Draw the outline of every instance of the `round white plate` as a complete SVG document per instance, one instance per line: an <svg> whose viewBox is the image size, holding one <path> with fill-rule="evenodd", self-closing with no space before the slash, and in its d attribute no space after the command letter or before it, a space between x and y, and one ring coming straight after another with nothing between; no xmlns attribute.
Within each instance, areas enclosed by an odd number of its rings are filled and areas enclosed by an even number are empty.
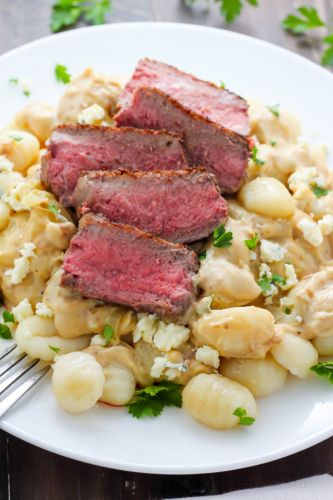
<svg viewBox="0 0 333 500"><path fill-rule="evenodd" d="M137 420L128 415L125 410L100 406L81 416L72 416L60 411L53 397L49 380L44 381L32 395L9 412L0 424L3 429L35 445L72 458L103 466L141 472L176 474L204 473L234 469L266 462L294 453L321 441L333 434L333 388L328 383L314 379L303 381L292 379L285 389L269 397L259 400L259 416L254 427L224 432L210 430L193 421L184 411L169 408L160 418ZM73 75L92 65L97 71L130 75L138 59L147 56L175 65L200 77L217 82L222 79L229 88L242 95L256 98L272 105L277 103L297 113L303 122L305 138L329 144L332 140L333 120L333 77L324 69L296 55L274 46L242 35L204 27L176 24L131 23L111 25L77 30L43 39L24 46L0 57L0 97L1 103L0 126L4 125L27 101L18 88L7 83L10 78L31 77L31 98L55 102L64 90L64 86L54 81L54 67L56 63L67 65Z"/></svg>

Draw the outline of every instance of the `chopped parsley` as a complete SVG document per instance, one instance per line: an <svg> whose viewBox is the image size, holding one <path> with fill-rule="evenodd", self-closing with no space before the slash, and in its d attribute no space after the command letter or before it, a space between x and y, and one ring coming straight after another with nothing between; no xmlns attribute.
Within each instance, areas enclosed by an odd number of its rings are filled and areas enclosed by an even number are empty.
<svg viewBox="0 0 333 500"><path fill-rule="evenodd" d="M222 224L216 228L213 232L213 244L215 247L222 248L230 247L232 243L231 242L233 238L233 236L232 232L228 231L226 231L224 225Z"/></svg>
<svg viewBox="0 0 333 500"><path fill-rule="evenodd" d="M198 255L198 259L201 261L206 259L206 252L207 254L206 250L201 251Z"/></svg>
<svg viewBox="0 0 333 500"><path fill-rule="evenodd" d="M264 163L266 162L262 160L257 157L258 151L258 150L257 146L253 146L252 151L251 157L255 164L259 166L266 164Z"/></svg>
<svg viewBox="0 0 333 500"><path fill-rule="evenodd" d="M271 285L271 281L267 276L263 276L258 280L258 284L259 286L262 290L262 292L266 292L270 290Z"/></svg>
<svg viewBox="0 0 333 500"><path fill-rule="evenodd" d="M267 106L270 111L275 117L279 118L280 115L279 108L280 105L278 103L277 105L271 106Z"/></svg>
<svg viewBox="0 0 333 500"><path fill-rule="evenodd" d="M0 324L0 337L4 339L12 339L12 336L10 328L6 325L4 324Z"/></svg>
<svg viewBox="0 0 333 500"><path fill-rule="evenodd" d="M55 76L57 81L65 84L69 83L71 79L71 75L69 74L68 69L66 66L58 64L56 64L55 69Z"/></svg>
<svg viewBox="0 0 333 500"><path fill-rule="evenodd" d="M226 89L226 87L224 81L220 81L219 88L222 89Z"/></svg>
<svg viewBox="0 0 333 500"><path fill-rule="evenodd" d="M320 198L327 195L329 191L330 190L321 187L317 184L313 184L311 187L312 191L318 199L319 198Z"/></svg>
<svg viewBox="0 0 333 500"><path fill-rule="evenodd" d="M249 250L253 250L256 248L259 241L259 237L257 233L255 233L255 235L250 239L244 240L245 245L247 246Z"/></svg>
<svg viewBox="0 0 333 500"><path fill-rule="evenodd" d="M3 313L3 321L6 323L14 323L15 325L16 321L14 315L10 312L6 310Z"/></svg>
<svg viewBox="0 0 333 500"><path fill-rule="evenodd" d="M333 359L332 361L320 362L317 364L311 367L311 370L316 373L319 377L326 377L332 385L333 383Z"/></svg>
<svg viewBox="0 0 333 500"><path fill-rule="evenodd" d="M292 14L288 15L282 22L283 28L290 31L295 34L300 34L312 29L325 26L325 24L319 16L319 15L315 7L311 7L302 6L297 9L299 14L299 16Z"/></svg>
<svg viewBox="0 0 333 500"><path fill-rule="evenodd" d="M114 334L114 329L110 324L106 324L103 329L103 333L102 334L105 340L105 346L107 346L109 345Z"/></svg>
<svg viewBox="0 0 333 500"><path fill-rule="evenodd" d="M155 417L159 416L165 407L169 406L182 407L182 393L181 395L182 385L167 381L163 381L156 385L152 385L136 391L132 400L124 406L128 408L128 412L135 418L141 418L146 416Z"/></svg>
<svg viewBox="0 0 333 500"><path fill-rule="evenodd" d="M48 210L55 214L59 214L60 213L60 209L57 207L55 203L50 203L48 206Z"/></svg>
<svg viewBox="0 0 333 500"><path fill-rule="evenodd" d="M323 39L324 43L329 46L327 46L324 51L321 58L321 63L325 66L333 66L333 34L331 34Z"/></svg>
<svg viewBox="0 0 333 500"><path fill-rule="evenodd" d="M232 23L241 13L245 2L242 0L215 0L216 3L220 4L220 11L225 20L228 24ZM258 6L258 0L247 0L247 3L253 6Z"/></svg>
<svg viewBox="0 0 333 500"><path fill-rule="evenodd" d="M292 311L290 308L286 307L284 310L284 312L286 315L290 315Z"/></svg>
<svg viewBox="0 0 333 500"><path fill-rule="evenodd" d="M27 89L25 89L24 88L23 93L26 97L29 97L31 95L31 91Z"/></svg>
<svg viewBox="0 0 333 500"><path fill-rule="evenodd" d="M9 137L15 141L18 142L20 142L23 138L22 136L15 134L9 134Z"/></svg>
<svg viewBox="0 0 333 500"><path fill-rule="evenodd" d="M85 21L95 25L105 23L105 16L111 9L111 0L58 0L52 5L52 10L50 27L53 33L59 31L63 28L75 25L78 21L81 16Z"/></svg>
<svg viewBox="0 0 333 500"><path fill-rule="evenodd" d="M277 142L275 140L271 140L271 146L274 147L276 146Z"/></svg>
<svg viewBox="0 0 333 500"><path fill-rule="evenodd" d="M232 413L236 416L239 417L239 425L246 426L250 426L255 422L255 418L253 417L248 416L245 408L239 407Z"/></svg>
<svg viewBox="0 0 333 500"><path fill-rule="evenodd" d="M19 81L18 78L10 78L8 82L11 84L16 85L17 85Z"/></svg>
<svg viewBox="0 0 333 500"><path fill-rule="evenodd" d="M272 274L272 276L271 281L275 284L280 284L285 285L286 283L286 279L281 276L277 274Z"/></svg>
<svg viewBox="0 0 333 500"><path fill-rule="evenodd" d="M49 349L57 354L59 354L59 353L61 349L58 347L53 346L49 345L48 344Z"/></svg>

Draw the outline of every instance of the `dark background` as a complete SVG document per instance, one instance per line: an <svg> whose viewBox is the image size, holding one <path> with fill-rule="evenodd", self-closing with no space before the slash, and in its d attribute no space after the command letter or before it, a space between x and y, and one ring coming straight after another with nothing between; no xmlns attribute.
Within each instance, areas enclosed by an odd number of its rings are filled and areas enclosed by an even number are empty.
<svg viewBox="0 0 333 500"><path fill-rule="evenodd" d="M217 494L234 490L288 481L322 473L333 473L333 438L296 455L264 465L232 472L191 476L161 476L129 473L92 466L58 456L35 447L0 431L0 500L121 500L134 499L151 500L181 496ZM290 36L280 28L280 21L295 7L293 0L259 0L260 8L245 7L243 13L229 29L263 39L297 52L317 62L320 58L321 47L315 36L308 38ZM226 28L215 4L211 1L211 10L206 12L204 0L197 0L198 5L190 9L180 0L113 0L113 11L108 17L109 22L136 21L167 21L203 24L222 28ZM50 34L49 28L50 10L53 0L0 0L0 54L22 44ZM329 0L303 1L299 4L315 6L323 19L333 28L333 2Z"/></svg>

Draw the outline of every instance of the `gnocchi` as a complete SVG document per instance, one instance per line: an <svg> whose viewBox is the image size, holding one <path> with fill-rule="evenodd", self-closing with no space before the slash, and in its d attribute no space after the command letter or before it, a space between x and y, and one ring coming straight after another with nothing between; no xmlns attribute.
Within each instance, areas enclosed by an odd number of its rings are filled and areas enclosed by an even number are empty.
<svg viewBox="0 0 333 500"><path fill-rule="evenodd" d="M37 159L40 146L38 139L33 135L31 133L19 130L10 130L2 133L0 136L0 155L5 155L13 163L15 171L16 170L24 173Z"/></svg>

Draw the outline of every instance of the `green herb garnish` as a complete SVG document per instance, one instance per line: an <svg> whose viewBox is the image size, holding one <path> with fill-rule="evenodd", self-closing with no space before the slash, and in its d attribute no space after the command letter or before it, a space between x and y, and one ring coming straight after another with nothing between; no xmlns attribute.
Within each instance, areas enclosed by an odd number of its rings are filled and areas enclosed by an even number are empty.
<svg viewBox="0 0 333 500"><path fill-rule="evenodd" d="M206 259L206 252L207 254L206 250L201 251L198 255L198 259L201 261L205 259Z"/></svg>
<svg viewBox="0 0 333 500"><path fill-rule="evenodd" d="M103 333L102 334L105 340L105 346L109 345L114 334L114 329L110 324L106 324L103 329Z"/></svg>
<svg viewBox="0 0 333 500"><path fill-rule="evenodd" d="M105 16L111 9L111 0L58 0L52 7L51 23L50 26L52 32L56 32L66 27L72 26L77 23L81 16L85 21L95 25L105 23Z"/></svg>
<svg viewBox="0 0 333 500"><path fill-rule="evenodd" d="M276 274L272 274L272 276L271 280L273 283L285 285L287 280L280 275Z"/></svg>
<svg viewBox="0 0 333 500"><path fill-rule="evenodd" d="M245 2L242 0L213 0L220 5L220 11L222 15L227 23L231 23L240 15L243 8ZM247 3L253 6L258 6L258 0L247 0Z"/></svg>
<svg viewBox="0 0 333 500"><path fill-rule="evenodd" d="M270 111L275 117L279 118L280 114L279 110L279 106L281 105L277 104L273 106L267 106Z"/></svg>
<svg viewBox="0 0 333 500"><path fill-rule="evenodd" d="M321 63L325 66L333 66L333 34L328 35L330 36L325 37L323 41L327 46L324 51L321 58Z"/></svg>
<svg viewBox="0 0 333 500"><path fill-rule="evenodd" d="M320 198L327 195L329 191L330 190L321 187L317 184L313 184L311 187L312 192L314 193L317 198Z"/></svg>
<svg viewBox="0 0 333 500"><path fill-rule="evenodd" d="M10 312L6 310L3 313L3 321L6 323L14 323L15 325L16 321L14 315Z"/></svg>
<svg viewBox="0 0 333 500"><path fill-rule="evenodd" d="M224 82L222 81L220 81L219 88L221 89L225 89L226 87Z"/></svg>
<svg viewBox="0 0 333 500"><path fill-rule="evenodd" d="M325 26L325 23L321 19L316 9L313 7L302 6L297 9L300 15L301 16L290 14L282 21L282 25L284 29L292 31L295 34L300 34L312 29Z"/></svg>
<svg viewBox="0 0 333 500"><path fill-rule="evenodd" d="M6 325L4 324L0 324L0 337L4 339L12 339L12 336L10 328Z"/></svg>
<svg viewBox="0 0 333 500"><path fill-rule="evenodd" d="M258 283L263 292L268 292L271 287L271 280L266 276L264 276L260 278L257 283Z"/></svg>
<svg viewBox="0 0 333 500"><path fill-rule="evenodd" d="M48 344L49 349L57 354L59 354L59 353L61 349L58 347L53 346L49 345Z"/></svg>
<svg viewBox="0 0 333 500"><path fill-rule="evenodd" d="M8 82L11 84L16 85L17 85L19 81L18 78L10 78Z"/></svg>
<svg viewBox="0 0 333 500"><path fill-rule="evenodd" d="M317 364L311 367L311 370L316 373L319 377L326 377L332 385L333 383L333 359L332 361L320 362Z"/></svg>
<svg viewBox="0 0 333 500"><path fill-rule="evenodd" d="M271 141L271 146L274 147L276 146L277 142L274 140Z"/></svg>
<svg viewBox="0 0 333 500"><path fill-rule="evenodd" d="M251 156L252 159L256 165L260 166L265 164L265 161L262 160L257 157L258 151L258 150L257 146L253 146Z"/></svg>
<svg viewBox="0 0 333 500"><path fill-rule="evenodd" d="M55 72L55 76L57 81L65 84L69 83L71 79L71 75L69 74L68 69L66 66L58 64L56 64L54 72Z"/></svg>
<svg viewBox="0 0 333 500"><path fill-rule="evenodd" d="M249 250L252 250L256 248L259 241L259 237L257 233L255 233L255 235L250 239L244 240L245 245L247 246Z"/></svg>
<svg viewBox="0 0 333 500"><path fill-rule="evenodd" d="M125 405L128 409L128 411L134 418L141 418L146 416L155 417L159 416L163 412L164 407L169 406L182 407L182 394L181 396L182 386L173 382L163 381L156 385L152 385L140 390L135 391L134 398L129 403Z"/></svg>
<svg viewBox="0 0 333 500"><path fill-rule="evenodd" d="M31 95L31 91L27 89L25 89L24 88L23 93L26 97L29 97Z"/></svg>
<svg viewBox="0 0 333 500"><path fill-rule="evenodd" d="M253 417L248 416L247 413L246 409L241 407L238 407L233 413L233 415L239 417L239 425L246 426L250 426L255 422L255 418Z"/></svg>
<svg viewBox="0 0 333 500"><path fill-rule="evenodd" d="M9 137L14 140L14 141L19 142L23 139L23 137L16 134L9 134Z"/></svg>
<svg viewBox="0 0 333 500"><path fill-rule="evenodd" d="M228 231L226 231L224 225L222 224L216 228L213 233L213 244L215 247L222 248L230 247L232 243L231 242L233 238L233 236L232 232Z"/></svg>
<svg viewBox="0 0 333 500"><path fill-rule="evenodd" d="M292 311L290 308L286 307L284 310L284 312L286 315L290 315Z"/></svg>
<svg viewBox="0 0 333 500"><path fill-rule="evenodd" d="M60 209L57 207L55 203L50 203L48 206L48 210L55 214L59 214L60 213Z"/></svg>

